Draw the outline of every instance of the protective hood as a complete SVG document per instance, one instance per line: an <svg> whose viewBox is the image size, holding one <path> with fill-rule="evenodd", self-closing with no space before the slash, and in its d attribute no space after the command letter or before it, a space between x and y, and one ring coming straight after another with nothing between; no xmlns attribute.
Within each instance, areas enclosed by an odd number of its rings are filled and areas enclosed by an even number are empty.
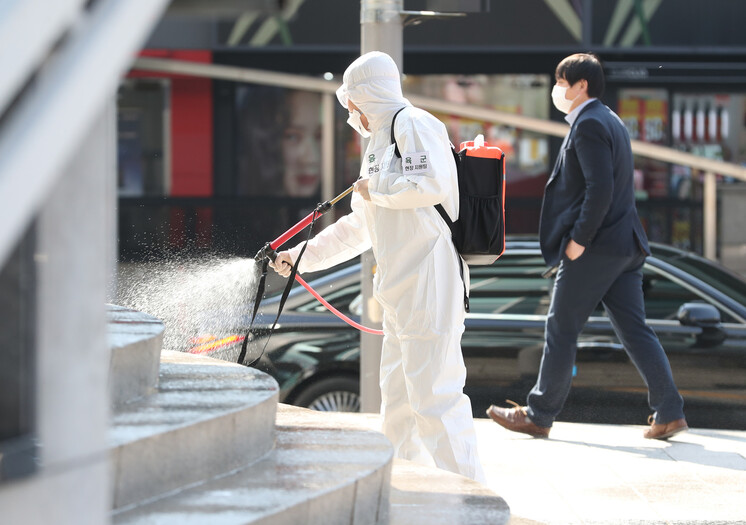
<svg viewBox="0 0 746 525"><path fill-rule="evenodd" d="M402 95L400 76L399 70L391 57L384 53L375 51L362 55L351 64L344 73L342 86L337 90L337 97L341 105L347 109L347 100L351 100L362 112L368 120L370 130L375 131L390 124L391 119L396 111L405 106L411 106L410 102Z"/></svg>

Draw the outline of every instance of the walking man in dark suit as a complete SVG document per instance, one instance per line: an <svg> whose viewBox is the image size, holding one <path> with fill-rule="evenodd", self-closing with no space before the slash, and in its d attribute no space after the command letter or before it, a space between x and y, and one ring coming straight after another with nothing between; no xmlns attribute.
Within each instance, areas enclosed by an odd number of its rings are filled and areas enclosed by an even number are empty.
<svg viewBox="0 0 746 525"><path fill-rule="evenodd" d="M578 337L586 321L598 304L602 303L624 348L648 387L648 402L653 411L644 438L666 439L688 428L683 411L683 401L675 385L668 360L654 332L646 325L642 285L642 266L649 251L648 242L636 211L633 184L633 157L628 133L620 118L599 100L604 88L603 68L597 57L590 54L575 54L564 59L557 66L552 96L555 106L564 113L571 127L546 186L540 221L540 245L547 265L558 268L546 323L545 344L537 382L528 395L526 407L503 408L492 405L486 413L504 428L538 437L547 437L554 420L563 407L570 390Z"/></svg>

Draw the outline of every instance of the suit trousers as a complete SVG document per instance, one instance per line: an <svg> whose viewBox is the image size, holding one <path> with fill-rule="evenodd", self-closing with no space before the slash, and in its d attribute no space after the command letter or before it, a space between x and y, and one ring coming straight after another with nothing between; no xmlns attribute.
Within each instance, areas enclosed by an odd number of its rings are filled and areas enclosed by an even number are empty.
<svg viewBox="0 0 746 525"><path fill-rule="evenodd" d="M648 388L648 402L657 423L666 423L683 417L683 400L676 388L668 359L655 333L645 322L644 299L642 285L642 268L646 255L642 252L627 256L599 254L587 251L573 262L563 254L556 277L545 329L545 343L538 379L527 399L527 414L536 425L549 428L562 409L571 388L573 367L577 351L577 339L586 322L598 304L602 303L617 335Z"/></svg>

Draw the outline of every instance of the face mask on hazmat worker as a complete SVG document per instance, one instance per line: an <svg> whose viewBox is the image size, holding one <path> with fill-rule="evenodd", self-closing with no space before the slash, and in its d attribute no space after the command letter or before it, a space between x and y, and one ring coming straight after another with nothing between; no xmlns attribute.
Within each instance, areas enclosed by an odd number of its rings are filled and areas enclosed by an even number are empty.
<svg viewBox="0 0 746 525"><path fill-rule="evenodd" d="M370 132L367 128L367 125L363 121L364 118L359 110L353 107L352 103L348 101L349 107L349 115L347 123L363 137L366 138L370 137ZM367 122L367 119L364 120Z"/></svg>
<svg viewBox="0 0 746 525"><path fill-rule="evenodd" d="M464 324L463 286L468 283L468 268L464 266L464 283L460 274L460 259L452 243L450 229L433 206L440 203L452 219L458 218L458 189L456 168L445 126L429 113L412 106L402 93L399 70L393 60L385 53L373 52L361 56L347 68L337 95L340 105L360 116L360 123L370 134L351 206L353 210L310 240L298 267L300 273L325 269L350 259L372 248L378 268L374 277L374 297L383 309L383 335L380 378L384 434L392 441L398 457L438 467L479 480L485 479L478 459L470 399L462 393L466 373L460 347ZM278 255L274 265L279 274L288 275L304 243ZM391 136L391 121L399 110L394 133L402 158L395 156Z"/></svg>

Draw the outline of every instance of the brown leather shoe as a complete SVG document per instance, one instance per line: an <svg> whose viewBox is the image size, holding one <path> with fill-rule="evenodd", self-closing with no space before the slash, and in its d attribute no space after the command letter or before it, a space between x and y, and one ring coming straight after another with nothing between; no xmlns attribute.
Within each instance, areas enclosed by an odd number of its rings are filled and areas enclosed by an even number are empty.
<svg viewBox="0 0 746 525"><path fill-rule="evenodd" d="M551 429L546 427L541 427L533 423L526 413L526 408L518 405L518 404L508 400L508 402L514 404L515 408L504 408L491 405L487 411L487 415L494 421L503 427L511 431L528 434L535 438L547 438Z"/></svg>
<svg viewBox="0 0 746 525"><path fill-rule="evenodd" d="M652 426L644 432L644 438L651 439L667 440L669 438L681 432L688 430L688 426L686 420L683 418L666 423L659 424L654 421L654 417L652 414L648 419L648 423Z"/></svg>

